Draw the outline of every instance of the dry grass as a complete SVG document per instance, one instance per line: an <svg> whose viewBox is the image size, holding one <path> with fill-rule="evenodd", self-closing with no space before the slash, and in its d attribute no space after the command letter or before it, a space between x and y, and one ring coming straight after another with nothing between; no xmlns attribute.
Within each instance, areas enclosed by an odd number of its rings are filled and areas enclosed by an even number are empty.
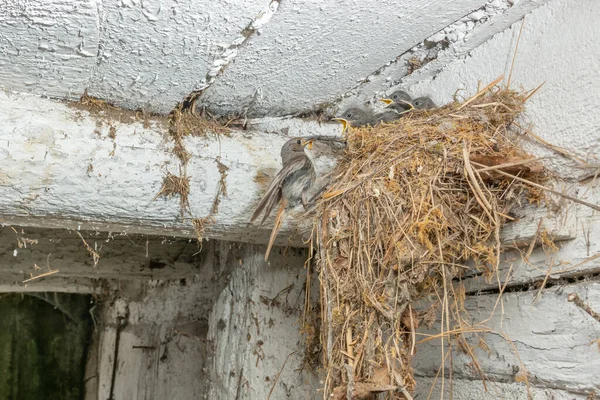
<svg viewBox="0 0 600 400"><path fill-rule="evenodd" d="M204 237L206 228L211 225L215 223L215 218L211 215L203 218L196 218L192 219L192 224L194 228L198 241L201 245Z"/></svg>
<svg viewBox="0 0 600 400"><path fill-rule="evenodd" d="M139 110L130 110L115 106L104 100L88 95L86 91L78 102L72 102L68 103L70 107L87 112L98 122L99 128L103 125L111 125L112 128L108 136L114 139L116 135L116 129L110 124L116 121L125 124L129 124L141 121L146 129L153 123L161 126L165 126L167 121L166 118Z"/></svg>
<svg viewBox="0 0 600 400"><path fill-rule="evenodd" d="M190 182L190 177L184 174L180 176L177 176L169 172L168 172L163 181L163 185L153 200L155 200L161 196L169 198L176 196L180 196L180 210L182 221L184 220L186 212L190 212L189 204Z"/></svg>
<svg viewBox="0 0 600 400"><path fill-rule="evenodd" d="M169 115L169 132L174 142L174 153L180 160L183 166L186 166L191 156L183 144L183 138L187 136L205 136L209 134L213 134L220 135L229 133L229 129L213 120L206 119L195 114L188 110L182 110L180 105L173 109Z"/></svg>
<svg viewBox="0 0 600 400"><path fill-rule="evenodd" d="M464 293L454 287L450 281L464 270L464 264L470 260L488 277L495 276L500 256L500 227L510 218L511 210L528 196L532 202L541 200L545 173L539 163L520 148L513 120L523 111L526 95L509 90L499 90L490 85L463 104L454 103L432 111L414 111L394 123L350 130L345 157L340 161L333 184L320 202L314 222L317 253L316 267L321 279L321 326L316 329L321 334L322 364L327 373L323 397L342 399L353 392L354 398L363 398L381 391L388 392L391 398L409 398L415 383L412 376L411 360L415 352L415 330L419 323L431 323L437 309L442 313L442 338L459 337L461 333L478 330L468 325L463 306ZM426 296L438 299L428 312L417 313L410 305ZM464 352L473 354L465 341Z"/></svg>

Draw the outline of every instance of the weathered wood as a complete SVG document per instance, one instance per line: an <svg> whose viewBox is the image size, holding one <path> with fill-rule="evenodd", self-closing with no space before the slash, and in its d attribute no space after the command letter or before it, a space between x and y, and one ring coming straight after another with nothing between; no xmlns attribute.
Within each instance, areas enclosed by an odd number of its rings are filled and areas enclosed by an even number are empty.
<svg viewBox="0 0 600 400"><path fill-rule="evenodd" d="M478 364L485 375L496 381L512 382L527 370L529 382L533 384L577 392L600 390L600 349L598 345L600 323L567 299L569 293L576 292L592 309L600 310L600 282L584 282L575 284L554 287L544 290L539 298L534 302L537 291L505 293L494 311L498 294L469 296L465 302L465 309L468 313L470 323L492 319L478 327L490 333L465 334L472 351L477 357ZM439 338L418 345L418 354L413 360L414 371L422 376L434 377L440 368L442 351ZM455 341L452 352L453 377L472 379L481 378L470 356L456 346ZM421 332L435 335L441 331L438 326ZM449 356L445 365L447 374L450 367ZM444 352L450 351L446 345Z"/></svg>
<svg viewBox="0 0 600 400"><path fill-rule="evenodd" d="M55 101L29 96L0 94L0 223L18 225L196 237L189 219L181 223L179 198L152 200L161 188L164 176L169 172L178 175L182 173L179 161L173 153L164 119L137 120L131 115L119 120L108 112L104 115L93 114ZM286 138L274 133L234 131L229 135L186 138L185 145L192 157L187 167L190 183L189 205L193 218L215 217L214 223L207 228L204 236L249 242L266 242L270 231L269 222L261 228L249 223L253 208L280 166L280 148ZM221 180L217 157L228 168L224 182L227 194L218 196L218 212L211 214ZM297 229L292 222L279 235L279 244L287 244ZM337 124L322 125L322 134L339 132ZM302 245L301 237L296 235L291 244Z"/></svg>
<svg viewBox="0 0 600 400"><path fill-rule="evenodd" d="M87 376L95 377L98 393L89 395L85 400L108 399L112 390L119 397L135 400L175 398L222 399L247 399L264 398L274 384L277 373L282 370L271 398L283 398L291 393L293 398L314 398L317 382L309 372L297 372L302 364L302 341L297 324L303 305L305 272L300 268L306 257L306 252L274 253L270 265L264 262L258 246L221 243L195 277L185 280L140 282L135 285L123 286L118 300L102 304L97 314L99 322L99 355L96 363L88 364ZM283 361L289 353L293 353L284 369ZM115 348L119 353L114 363Z"/></svg>
<svg viewBox="0 0 600 400"><path fill-rule="evenodd" d="M467 294L483 290L497 290L500 284L509 288L516 286L546 283L551 284L560 279L600 273L600 243L596 238L600 237L600 213L585 206L566 202L561 209L553 211L525 209L519 210L518 214L529 212L528 216L514 225L508 223L503 232L503 238L510 234L519 239L505 242L506 252L502 255L498 273L487 280L474 269L466 272L463 281ZM600 204L600 195L594 187L581 186L579 191L582 198L596 204ZM530 252L530 246L538 231L536 244ZM519 250L509 249L517 243ZM540 246L541 241L547 242ZM556 247L552 248L552 241Z"/></svg>
<svg viewBox="0 0 600 400"><path fill-rule="evenodd" d="M562 390L551 387L535 386L531 386L530 390L532 397L528 397L527 388L524 383L508 382L501 382L487 381L485 387L481 381L477 381L455 378L451 380L447 379L444 380L444 394L442 398L442 381L441 377L436 380L432 378L416 377L418 385L416 392L413 397L416 399L427 398L433 399L464 400L497 400L501 399L520 400L589 400L588 394L594 391L584 392L575 392Z"/></svg>

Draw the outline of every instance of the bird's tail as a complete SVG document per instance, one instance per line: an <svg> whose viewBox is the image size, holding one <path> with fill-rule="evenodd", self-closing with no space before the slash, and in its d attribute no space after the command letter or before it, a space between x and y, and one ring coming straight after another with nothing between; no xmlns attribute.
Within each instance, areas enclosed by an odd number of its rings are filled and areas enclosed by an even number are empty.
<svg viewBox="0 0 600 400"><path fill-rule="evenodd" d="M286 211L287 201L283 200L280 202L280 206L273 226L268 245L265 255L265 261L267 261L271 250L278 233L286 216Z"/></svg>

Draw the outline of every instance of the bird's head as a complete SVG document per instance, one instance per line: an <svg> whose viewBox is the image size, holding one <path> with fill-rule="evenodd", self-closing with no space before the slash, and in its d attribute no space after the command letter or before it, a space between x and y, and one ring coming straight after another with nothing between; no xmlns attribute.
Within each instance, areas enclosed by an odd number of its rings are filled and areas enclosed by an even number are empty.
<svg viewBox="0 0 600 400"><path fill-rule="evenodd" d="M395 102L411 102L412 100L411 96L406 93L405 91L399 90L394 92L390 95L390 99Z"/></svg>
<svg viewBox="0 0 600 400"><path fill-rule="evenodd" d="M308 140L301 138L297 137L289 140L282 146L281 153L282 158L287 159L304 153L305 148L312 149L313 140Z"/></svg>
<svg viewBox="0 0 600 400"><path fill-rule="evenodd" d="M349 108L343 112L340 116L332 119L338 122L342 125L342 134L344 134L354 122L358 122L358 125L362 124L364 121L368 120L369 116L367 112L359 108Z"/></svg>
<svg viewBox="0 0 600 400"><path fill-rule="evenodd" d="M412 98L405 92L400 90L394 92L387 98L379 99L388 106L395 105L395 107L391 107L399 111L407 111L413 109Z"/></svg>
<svg viewBox="0 0 600 400"><path fill-rule="evenodd" d="M436 108L436 106L434 102L433 102L431 98L424 96L426 97L419 97L413 100L413 103L415 108L423 110Z"/></svg>

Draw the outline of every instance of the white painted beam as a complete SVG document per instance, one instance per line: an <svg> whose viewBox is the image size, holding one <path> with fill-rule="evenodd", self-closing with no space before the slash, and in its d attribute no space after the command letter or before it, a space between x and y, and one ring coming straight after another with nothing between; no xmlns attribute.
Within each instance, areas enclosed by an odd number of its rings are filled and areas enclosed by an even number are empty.
<svg viewBox="0 0 600 400"><path fill-rule="evenodd" d="M181 221L179 198L152 200L161 188L166 172L180 175L180 163L173 153L164 119L151 119L148 128L142 121L124 122L92 116L87 112L62 103L32 96L0 94L0 219L1 223L17 225L195 237L190 220ZM192 155L187 170L190 179L191 192L189 198L191 213L196 218L209 217L221 178L216 160L218 156L228 169L225 181L228 195L220 197L219 211L214 215L215 222L206 229L206 237L253 242L267 242L271 224L267 223L261 228L249 223L253 209L275 173L281 168L280 149L286 138L276 133L234 131L230 135L186 138L185 145ZM279 243L301 245L301 239L297 234L291 242L287 240L297 232L294 222L279 235ZM340 129L336 123L321 127L321 133L334 133ZM294 128L289 128L288 134L296 133ZM114 138L109 137L113 128Z"/></svg>

